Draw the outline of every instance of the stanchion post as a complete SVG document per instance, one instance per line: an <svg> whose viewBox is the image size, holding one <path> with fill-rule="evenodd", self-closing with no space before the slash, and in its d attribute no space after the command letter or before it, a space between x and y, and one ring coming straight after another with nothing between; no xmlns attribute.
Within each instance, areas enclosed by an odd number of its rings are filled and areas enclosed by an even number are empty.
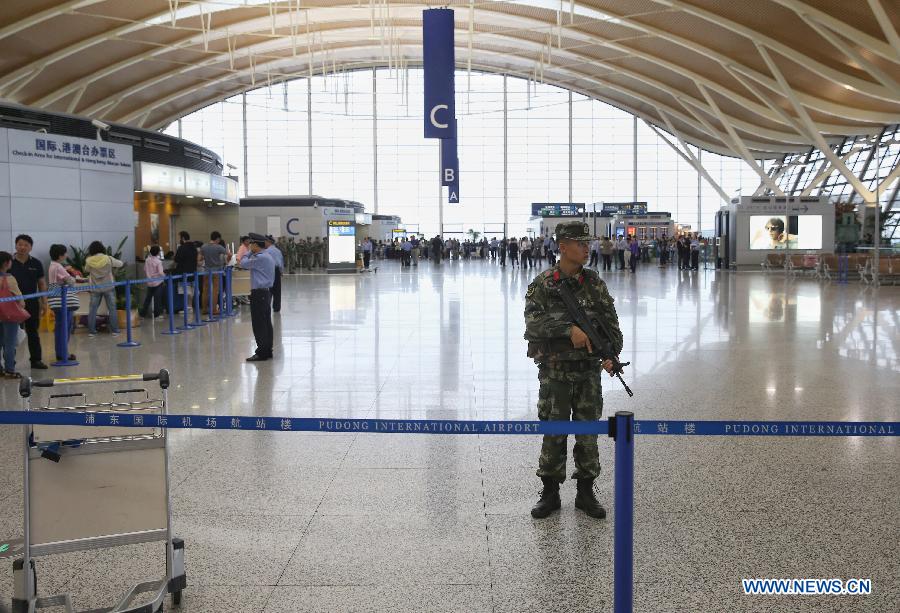
<svg viewBox="0 0 900 613"><path fill-rule="evenodd" d="M131 308L131 290L132 284L130 280L126 280L125 285L125 300L126 322L126 341L117 344L118 347L125 347L127 348L140 346L140 343L133 340L132 333Z"/></svg>
<svg viewBox="0 0 900 613"><path fill-rule="evenodd" d="M202 321L210 323L218 321L214 314L214 297L213 293L214 283L213 284L214 276L214 271L210 270L208 273L208 309L207 318Z"/></svg>
<svg viewBox="0 0 900 613"><path fill-rule="evenodd" d="M181 332L175 328L174 321L174 281L171 274L166 276L167 300L167 305L169 328L167 331L162 331L161 334L166 335L179 335Z"/></svg>
<svg viewBox="0 0 900 613"><path fill-rule="evenodd" d="M614 418L610 418L610 436L615 439L614 516L614 613L632 613L633 603L633 531L634 487L633 481L634 471L634 416L632 412L617 411Z"/></svg>
<svg viewBox="0 0 900 613"><path fill-rule="evenodd" d="M233 310L233 267L229 267L225 269L226 291L226 302L227 314L229 317L237 315Z"/></svg>
<svg viewBox="0 0 900 613"><path fill-rule="evenodd" d="M69 311L67 304L68 294L68 287L62 284L61 293L60 322L56 322L56 326L61 326L63 337L63 348L64 350L62 358L50 364L55 367L60 367L78 365L78 361L69 359L70 354L68 347L70 330L69 329L68 315Z"/></svg>
<svg viewBox="0 0 900 613"><path fill-rule="evenodd" d="M194 326L189 322L188 315L188 273L183 273L182 278L183 304L183 325L177 329L181 331L191 330Z"/></svg>
<svg viewBox="0 0 900 613"><path fill-rule="evenodd" d="M193 279L193 288L194 292L193 301L194 321L191 325L194 327L201 327L207 325L201 320L200 313L201 308L200 297L200 282L199 280L201 273L195 271Z"/></svg>

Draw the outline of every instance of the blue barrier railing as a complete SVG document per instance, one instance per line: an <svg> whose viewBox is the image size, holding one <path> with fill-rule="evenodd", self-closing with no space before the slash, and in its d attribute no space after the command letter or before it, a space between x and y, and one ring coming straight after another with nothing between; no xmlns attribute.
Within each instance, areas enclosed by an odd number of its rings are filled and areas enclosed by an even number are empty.
<svg viewBox="0 0 900 613"><path fill-rule="evenodd" d="M175 415L93 412L58 410L0 411L0 424L74 426L157 427L171 429L240 430L295 432L321 432L338 433L518 435L607 434L615 440L614 516L614 613L632 613L633 602L634 458L634 439L638 435L725 436L838 436L900 437L900 422L733 421L635 420L632 412L619 412L607 421L518 421L315 418L197 415ZM22 382L28 394L33 381L29 379ZM84 380L59 380L62 385ZM51 382L34 382L34 385L46 387Z"/></svg>
<svg viewBox="0 0 900 613"><path fill-rule="evenodd" d="M166 300L169 324L169 329L161 333L168 335L178 334L182 331L205 325L200 319L200 303L199 278L205 276L209 277L210 294L209 299L209 317L206 321L219 321L221 317L213 317L213 276L221 276L219 295L225 303L218 308L228 317L235 316L232 306L232 271L229 267L223 270L203 271L178 275L166 275L165 280L167 293ZM63 286L47 291L7 297L0 297L0 302L11 302L42 298L60 298L60 318L62 322L63 345L65 350L63 359L52 362L53 366L60 367L78 365L77 361L69 359L68 345L70 338L68 319L69 312L68 297L70 293L93 292L121 287L125 287L126 335L126 340L117 344L118 347L129 348L137 347L141 344L134 340L131 313L133 286L157 281L161 278L143 278L93 285ZM184 326L176 329L174 325L174 284L179 279L183 279L183 299ZM194 323L188 322L187 285L189 276L192 280Z"/></svg>

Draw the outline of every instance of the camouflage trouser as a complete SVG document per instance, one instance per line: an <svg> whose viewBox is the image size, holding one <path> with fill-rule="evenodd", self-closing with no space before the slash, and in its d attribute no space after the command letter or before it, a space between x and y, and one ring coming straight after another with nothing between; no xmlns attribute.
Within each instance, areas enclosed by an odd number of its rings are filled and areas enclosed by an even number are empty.
<svg viewBox="0 0 900 613"><path fill-rule="evenodd" d="M600 420L603 403L599 372L570 374L556 372L541 367L539 376L540 384L538 404L538 416L541 421L592 421ZM567 435L544 435L537 473L538 477L551 477L562 483L566 479ZM596 478L600 473L597 435L575 435L574 460L576 469L572 476L573 479Z"/></svg>

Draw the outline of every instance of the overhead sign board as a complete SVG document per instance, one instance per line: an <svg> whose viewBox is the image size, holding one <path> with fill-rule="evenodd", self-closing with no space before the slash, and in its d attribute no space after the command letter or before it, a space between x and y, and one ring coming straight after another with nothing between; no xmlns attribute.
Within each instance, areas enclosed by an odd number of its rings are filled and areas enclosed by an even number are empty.
<svg viewBox="0 0 900 613"><path fill-rule="evenodd" d="M633 215L646 215L648 210L648 202L619 202L617 203L603 202L603 214L610 214Z"/></svg>
<svg viewBox="0 0 900 613"><path fill-rule="evenodd" d="M532 216L543 217L564 217L579 216L584 213L585 203L532 203Z"/></svg>
<svg viewBox="0 0 900 613"><path fill-rule="evenodd" d="M10 129L8 133L8 158L10 163L76 168L121 173L133 173L132 154L132 146L67 136Z"/></svg>

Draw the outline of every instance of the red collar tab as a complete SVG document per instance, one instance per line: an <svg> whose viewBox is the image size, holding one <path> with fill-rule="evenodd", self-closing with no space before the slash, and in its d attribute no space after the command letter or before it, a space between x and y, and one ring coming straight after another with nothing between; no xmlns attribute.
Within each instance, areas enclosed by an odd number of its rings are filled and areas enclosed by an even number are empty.
<svg viewBox="0 0 900 613"><path fill-rule="evenodd" d="M580 284L584 284L584 274L583 272L579 274L578 280Z"/></svg>
<svg viewBox="0 0 900 613"><path fill-rule="evenodd" d="M560 275L559 271L554 271L553 276L554 281L559 281L560 279Z"/></svg>

